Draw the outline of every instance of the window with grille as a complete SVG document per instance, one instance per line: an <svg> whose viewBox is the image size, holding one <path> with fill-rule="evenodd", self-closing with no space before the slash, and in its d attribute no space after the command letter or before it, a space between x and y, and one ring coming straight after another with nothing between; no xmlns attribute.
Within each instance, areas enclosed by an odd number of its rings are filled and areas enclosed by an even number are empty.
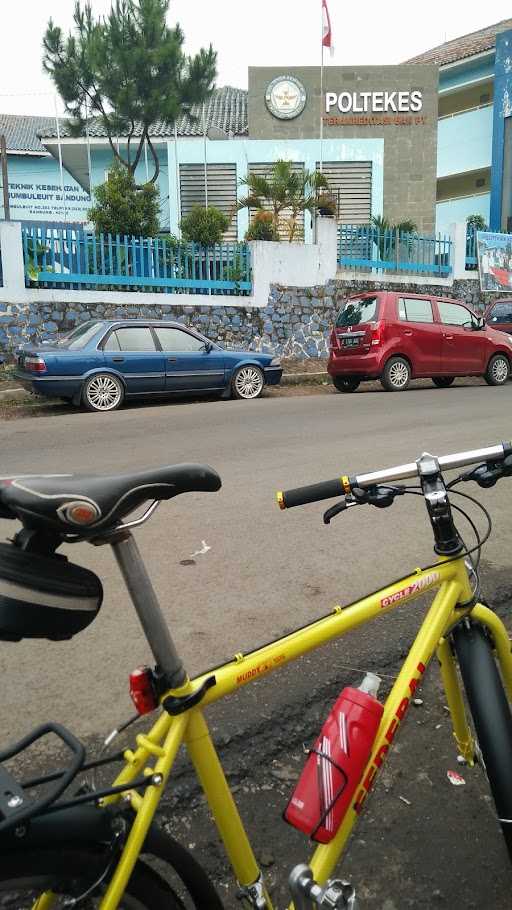
<svg viewBox="0 0 512 910"><path fill-rule="evenodd" d="M228 228L223 236L225 241L234 243L237 239L237 216L234 210L237 199L237 177L235 164L207 164L206 187L205 186L205 171L204 164L180 164L180 185L181 217L188 215L194 205L206 206L206 191L208 204L222 210L231 220Z"/></svg>
<svg viewBox="0 0 512 910"><path fill-rule="evenodd" d="M372 187L372 161L336 162L323 161L322 166L322 171L329 184L329 192L336 200L338 221L343 224L368 224L371 217ZM320 170L320 163L317 161L316 168Z"/></svg>

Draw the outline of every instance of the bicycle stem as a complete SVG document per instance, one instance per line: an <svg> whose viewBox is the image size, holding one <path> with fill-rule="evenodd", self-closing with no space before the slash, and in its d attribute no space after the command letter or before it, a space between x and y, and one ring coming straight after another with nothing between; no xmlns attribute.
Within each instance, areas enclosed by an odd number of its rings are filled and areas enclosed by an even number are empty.
<svg viewBox="0 0 512 910"><path fill-rule="evenodd" d="M171 688L178 688L186 682L187 675L177 651L138 547L131 533L126 531L123 537L112 542L111 546L146 637L158 667L164 673L166 684Z"/></svg>

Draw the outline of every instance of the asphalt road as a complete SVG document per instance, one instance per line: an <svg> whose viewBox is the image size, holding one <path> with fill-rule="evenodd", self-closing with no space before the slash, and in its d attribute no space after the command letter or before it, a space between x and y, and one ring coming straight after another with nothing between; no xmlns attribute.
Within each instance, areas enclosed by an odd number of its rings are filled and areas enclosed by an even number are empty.
<svg viewBox="0 0 512 910"><path fill-rule="evenodd" d="M119 472L184 461L209 462L223 476L223 489L215 494L188 494L162 506L137 536L170 626L192 674L326 613L335 603L345 603L432 559L432 542L421 499L404 497L390 510L356 509L324 528L321 504L279 513L274 490L414 460L424 450L439 454L490 444L511 437L512 383L500 389L460 382L448 390L420 388L394 395L369 389L354 394L262 399L255 402L213 402L135 407L108 416L82 413L0 422L0 474L38 472ZM346 869L361 886L364 908L379 910L440 906L507 908L510 896L510 882L483 775L477 771L459 791L447 782L446 769L458 765L435 671L422 692L426 705L407 722L347 858ZM278 820L303 760L302 743L312 741L331 702L344 684L358 680L364 667L393 677L416 629L424 607L419 603L398 611L265 679L210 709L210 725L235 789L241 791L245 817L270 878L284 883L291 864L304 859L304 839ZM91 744L132 712L127 691L127 674L150 656L109 548L68 547L71 559L96 570L105 584L105 602L95 623L69 643L26 642L1 645L2 693L0 716L4 744L48 717L67 724ZM205 820L200 794L184 765L179 765L177 782L163 808L163 816L180 835L185 828L230 908L238 906L221 850ZM509 615L512 585L509 579L512 483L504 481L495 490L476 491L492 513L495 531L485 550L485 590L498 600L501 614ZM279 865L268 849L279 825ZM11 523L0 521L0 539L13 532ZM287 903L282 884L275 886L280 907ZM485 872L470 857L486 855Z"/></svg>
<svg viewBox="0 0 512 910"><path fill-rule="evenodd" d="M81 413L0 423L0 472L120 472L187 461L205 462L217 468L223 480L222 490L214 494L187 494L163 504L137 537L170 626L191 674L244 650L248 650L327 611L334 603L346 603L412 567L432 560L431 540L421 501L408 496L383 513L371 508L354 510L325 528L320 504L280 513L273 497L277 489L414 460L424 450L440 454L488 444L511 436L512 384L498 389L460 383L448 390L422 388L399 394L363 391L352 395L262 399L255 402L210 402L132 408L109 415ZM105 586L105 601L96 622L72 641L63 643L27 642L2 645L1 664L10 684L4 688L0 713L4 735L16 736L49 712L82 734L94 734L111 727L130 710L126 680L129 672L148 658L148 650L109 547L68 546L69 558L97 571ZM492 510L495 530L484 556L497 570L510 564L510 490L505 483L481 495ZM0 521L1 538L12 532L12 524ZM21 714L19 694L29 694ZM210 550L193 557L205 541ZM373 632L365 631L362 641L366 644ZM411 626L410 613L403 620L407 629Z"/></svg>

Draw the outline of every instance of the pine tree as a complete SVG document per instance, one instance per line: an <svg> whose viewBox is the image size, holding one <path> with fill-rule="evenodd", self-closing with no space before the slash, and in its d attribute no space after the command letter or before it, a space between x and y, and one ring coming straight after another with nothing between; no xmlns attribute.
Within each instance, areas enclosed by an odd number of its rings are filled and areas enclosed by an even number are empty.
<svg viewBox="0 0 512 910"><path fill-rule="evenodd" d="M146 142L154 164L154 171L150 182L156 182L159 172L159 160L150 137L151 128L158 120L169 130L195 104L203 102L212 91L216 74L216 54L211 45L193 57L186 56L183 51L184 35L179 25L169 29L166 20L170 0L114 0L108 16L94 19L90 2L83 5L77 0L74 13L74 32L64 37L62 30L50 19L43 41L43 66L51 77L64 103L66 111L72 116L74 134L84 133L86 116L99 116L107 135L114 158L134 176ZM118 136L127 137L126 153L117 148Z"/></svg>

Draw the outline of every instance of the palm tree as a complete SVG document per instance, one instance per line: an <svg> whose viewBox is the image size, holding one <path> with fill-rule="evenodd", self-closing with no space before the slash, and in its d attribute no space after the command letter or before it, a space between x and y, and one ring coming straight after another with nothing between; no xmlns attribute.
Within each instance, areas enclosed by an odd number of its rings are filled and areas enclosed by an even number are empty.
<svg viewBox="0 0 512 910"><path fill-rule="evenodd" d="M275 234L277 236L284 223L288 239L291 243L296 235L299 216L302 211L315 211L319 190L329 187L326 179L320 172L294 171L292 162L279 160L274 163L268 177L250 173L239 184L248 188L248 194L238 201L236 209L249 208L263 210L270 210ZM284 219L284 213L288 213Z"/></svg>

